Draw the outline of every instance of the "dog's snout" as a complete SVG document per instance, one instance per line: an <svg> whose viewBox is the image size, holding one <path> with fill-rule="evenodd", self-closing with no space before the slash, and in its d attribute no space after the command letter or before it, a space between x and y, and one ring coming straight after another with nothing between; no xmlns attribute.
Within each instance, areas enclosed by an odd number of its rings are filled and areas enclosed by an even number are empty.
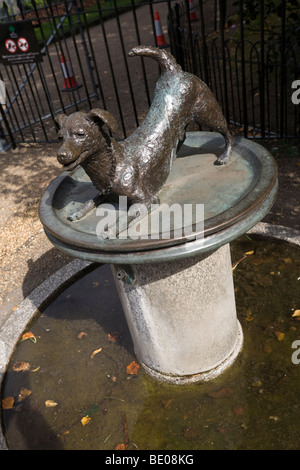
<svg viewBox="0 0 300 470"><path fill-rule="evenodd" d="M71 159L72 161L72 155L70 151L64 146L62 145L60 149L58 150L57 157L59 163L64 164L68 163Z"/></svg>

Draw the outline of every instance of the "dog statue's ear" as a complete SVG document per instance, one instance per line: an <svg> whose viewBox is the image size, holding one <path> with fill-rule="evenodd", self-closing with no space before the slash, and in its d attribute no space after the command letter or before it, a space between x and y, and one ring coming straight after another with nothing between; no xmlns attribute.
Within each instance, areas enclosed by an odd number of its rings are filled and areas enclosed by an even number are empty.
<svg viewBox="0 0 300 470"><path fill-rule="evenodd" d="M96 108L90 111L87 115L88 118L92 120L100 119L103 123L107 125L112 132L114 133L117 131L118 127L117 123L114 117L107 111L102 109Z"/></svg>
<svg viewBox="0 0 300 470"><path fill-rule="evenodd" d="M68 117L64 114L61 114L55 117L55 121L58 125L59 129L63 126L64 123L67 118Z"/></svg>

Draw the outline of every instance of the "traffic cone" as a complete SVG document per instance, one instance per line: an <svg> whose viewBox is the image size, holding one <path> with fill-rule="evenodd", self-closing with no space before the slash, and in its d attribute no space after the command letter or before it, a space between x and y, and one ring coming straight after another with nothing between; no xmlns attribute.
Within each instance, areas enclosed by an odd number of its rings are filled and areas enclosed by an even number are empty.
<svg viewBox="0 0 300 470"><path fill-rule="evenodd" d="M60 61L63 73L64 79L64 89L61 91L67 91L76 89L82 86L78 84L73 74L73 72L67 60L61 52L60 54Z"/></svg>
<svg viewBox="0 0 300 470"><path fill-rule="evenodd" d="M157 45L159 48L163 48L168 47L168 45L165 40L161 25L159 14L156 10L154 13L155 25L156 37Z"/></svg>
<svg viewBox="0 0 300 470"><path fill-rule="evenodd" d="M197 18L194 5L193 2L193 0L189 0L189 9L190 21L196 21L197 19Z"/></svg>

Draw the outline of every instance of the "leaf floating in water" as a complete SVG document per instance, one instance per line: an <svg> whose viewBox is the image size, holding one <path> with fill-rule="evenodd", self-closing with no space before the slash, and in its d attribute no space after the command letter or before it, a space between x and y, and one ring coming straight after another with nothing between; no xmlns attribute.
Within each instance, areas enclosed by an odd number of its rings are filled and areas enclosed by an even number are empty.
<svg viewBox="0 0 300 470"><path fill-rule="evenodd" d="M134 361L132 361L128 366L127 364L126 370L127 374L131 375L135 375L137 374L140 367L141 366Z"/></svg>
<svg viewBox="0 0 300 470"><path fill-rule="evenodd" d="M262 384L261 380L258 379L254 381L254 383L253 381L251 385L254 387L261 387L262 385Z"/></svg>
<svg viewBox="0 0 300 470"><path fill-rule="evenodd" d="M52 400L46 400L45 402L45 406L48 407L54 407L58 405L59 404Z"/></svg>
<svg viewBox="0 0 300 470"><path fill-rule="evenodd" d="M14 404L14 397L10 396L8 397L7 397L3 399L2 400L2 408L8 410L8 409L12 409Z"/></svg>
<svg viewBox="0 0 300 470"><path fill-rule="evenodd" d="M112 342L115 342L117 339L119 335L119 332L115 332L117 331L110 333L108 333L108 340Z"/></svg>
<svg viewBox="0 0 300 470"><path fill-rule="evenodd" d="M30 363L25 361L19 361L13 364L15 365L12 366L12 370L16 372L26 371L30 370Z"/></svg>
<svg viewBox="0 0 300 470"><path fill-rule="evenodd" d="M19 393L18 398L18 402L20 402L26 398L31 395L32 391L24 387L22 387Z"/></svg>
<svg viewBox="0 0 300 470"><path fill-rule="evenodd" d="M80 332L77 336L77 339L81 339L85 336L87 336L87 333L86 333L84 331Z"/></svg>
<svg viewBox="0 0 300 470"><path fill-rule="evenodd" d="M253 317L252 311L249 309L246 311L246 318L245 318L247 322L251 322L254 318Z"/></svg>
<svg viewBox="0 0 300 470"><path fill-rule="evenodd" d="M283 341L285 339L285 335L284 333L279 331L275 331L275 333L274 333L278 341Z"/></svg>
<svg viewBox="0 0 300 470"><path fill-rule="evenodd" d="M94 350L90 356L90 358L94 358L95 355L102 351L102 348L101 348Z"/></svg>
<svg viewBox="0 0 300 470"><path fill-rule="evenodd" d="M295 309L292 315L292 317L296 317L296 318L300 317L300 309L296 309L296 311Z"/></svg>
<svg viewBox="0 0 300 470"><path fill-rule="evenodd" d="M28 333L23 334L21 340L22 341L29 339L34 343L36 343L36 339L35 335L31 332L26 332Z"/></svg>
<svg viewBox="0 0 300 470"><path fill-rule="evenodd" d="M244 410L242 406L241 405L238 405L234 406L232 410L233 412L236 416L240 416L244 414Z"/></svg>
<svg viewBox="0 0 300 470"><path fill-rule="evenodd" d="M230 387L224 387L220 389L215 391L210 392L207 394L209 397L216 398L221 398L230 396L234 393L234 389Z"/></svg>
<svg viewBox="0 0 300 470"><path fill-rule="evenodd" d="M90 422L92 418L88 416L84 416L81 420L81 424L84 426L86 426Z"/></svg>

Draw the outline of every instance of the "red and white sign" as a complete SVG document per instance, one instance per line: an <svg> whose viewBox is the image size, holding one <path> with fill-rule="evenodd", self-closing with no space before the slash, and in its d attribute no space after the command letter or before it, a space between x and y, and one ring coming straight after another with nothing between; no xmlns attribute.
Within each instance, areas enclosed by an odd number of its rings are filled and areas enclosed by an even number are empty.
<svg viewBox="0 0 300 470"><path fill-rule="evenodd" d="M17 50L17 44L11 39L7 39L5 42L5 46L8 52L13 53L15 53Z"/></svg>
<svg viewBox="0 0 300 470"><path fill-rule="evenodd" d="M27 52L29 49L29 45L28 41L24 37L20 37L17 42L19 49L23 52Z"/></svg>

